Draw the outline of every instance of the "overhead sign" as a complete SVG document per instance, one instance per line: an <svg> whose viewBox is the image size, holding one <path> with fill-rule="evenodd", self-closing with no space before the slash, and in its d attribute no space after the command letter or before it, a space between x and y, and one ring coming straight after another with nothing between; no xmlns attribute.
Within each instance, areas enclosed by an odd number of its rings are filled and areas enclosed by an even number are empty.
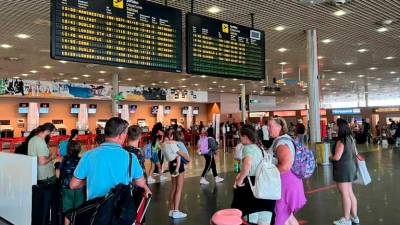
<svg viewBox="0 0 400 225"><path fill-rule="evenodd" d="M51 21L51 57L55 59L128 67L157 69L168 71L181 72L182 68L182 12L177 9L145 1L129 0L107 0L99 1L77 0L52 0Z"/></svg>
<svg viewBox="0 0 400 225"><path fill-rule="evenodd" d="M274 117L275 116L286 117L295 117L296 115L296 111L275 111L277 112L273 112Z"/></svg>
<svg viewBox="0 0 400 225"><path fill-rule="evenodd" d="M269 112L250 112L249 115L250 118L254 118L265 117L269 117Z"/></svg>
<svg viewBox="0 0 400 225"><path fill-rule="evenodd" d="M374 109L374 112L378 113L381 112L400 112L400 108L376 108L378 109Z"/></svg>
<svg viewBox="0 0 400 225"><path fill-rule="evenodd" d="M308 110L301 110L301 116L308 116ZM326 109L320 109L320 115L322 116L326 116Z"/></svg>
<svg viewBox="0 0 400 225"><path fill-rule="evenodd" d="M345 108L341 109L332 109L332 114L335 115L351 115L360 114L361 112L360 108Z"/></svg>
<svg viewBox="0 0 400 225"><path fill-rule="evenodd" d="M187 43L187 72L193 74L206 75L255 80L260 80L265 78L265 35L263 31L211 18L195 14L188 13L186 17Z"/></svg>

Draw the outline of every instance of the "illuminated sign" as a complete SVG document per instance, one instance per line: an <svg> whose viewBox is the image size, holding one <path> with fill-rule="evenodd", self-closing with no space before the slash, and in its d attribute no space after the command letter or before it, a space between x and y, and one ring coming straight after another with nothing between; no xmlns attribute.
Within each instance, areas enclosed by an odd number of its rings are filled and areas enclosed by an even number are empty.
<svg viewBox="0 0 400 225"><path fill-rule="evenodd" d="M265 78L265 35L263 31L199 15L189 13L186 17L187 43L187 72L193 74L218 76L254 80L260 80Z"/></svg>
<svg viewBox="0 0 400 225"><path fill-rule="evenodd" d="M332 109L332 114L335 115L351 115L360 114L361 112L360 108L345 108L341 109Z"/></svg>
<svg viewBox="0 0 400 225"><path fill-rule="evenodd" d="M400 112L400 108L376 108L378 109L374 109L374 112L378 113L383 112Z"/></svg>
<svg viewBox="0 0 400 225"><path fill-rule="evenodd" d="M51 21L51 57L55 59L127 67L146 68L177 72L181 72L182 68L182 14L180 10L146 1L126 0L107 0L99 1L77 0L52 0Z"/></svg>
<svg viewBox="0 0 400 225"><path fill-rule="evenodd" d="M296 115L296 111L276 111L278 112L273 112L274 117L275 116L286 117L295 117Z"/></svg>
<svg viewBox="0 0 400 225"><path fill-rule="evenodd" d="M326 116L326 109L320 109L320 115L322 116ZM301 110L301 116L307 116L308 115L308 111L306 110Z"/></svg>
<svg viewBox="0 0 400 225"><path fill-rule="evenodd" d="M267 112L250 112L249 115L250 118L254 118L265 117L269 117L269 113Z"/></svg>

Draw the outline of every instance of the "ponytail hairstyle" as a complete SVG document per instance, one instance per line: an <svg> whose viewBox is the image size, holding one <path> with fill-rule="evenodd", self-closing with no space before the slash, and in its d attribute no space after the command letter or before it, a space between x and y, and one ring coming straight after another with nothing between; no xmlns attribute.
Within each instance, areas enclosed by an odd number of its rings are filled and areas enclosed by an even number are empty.
<svg viewBox="0 0 400 225"><path fill-rule="evenodd" d="M288 127L286 122L284 118L277 116L278 117L274 117L269 120L271 120L275 122L276 124L280 125L281 128L279 136L286 135L284 134L288 134Z"/></svg>
<svg viewBox="0 0 400 225"><path fill-rule="evenodd" d="M71 132L71 134L68 140L68 142L70 142L77 136L78 136L79 131L76 129L72 129Z"/></svg>

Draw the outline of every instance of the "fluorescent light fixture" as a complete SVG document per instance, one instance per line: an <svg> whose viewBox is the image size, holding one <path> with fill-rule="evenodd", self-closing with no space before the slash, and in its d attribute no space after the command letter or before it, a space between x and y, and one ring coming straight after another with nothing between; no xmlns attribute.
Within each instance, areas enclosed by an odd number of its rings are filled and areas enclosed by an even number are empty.
<svg viewBox="0 0 400 225"><path fill-rule="evenodd" d="M386 57L383 59L390 60L391 60L395 58L396 57L390 56Z"/></svg>
<svg viewBox="0 0 400 225"><path fill-rule="evenodd" d="M166 84L170 83L167 81L162 82L165 84Z"/></svg>
<svg viewBox="0 0 400 225"><path fill-rule="evenodd" d="M370 67L369 70L377 70L379 68L374 67Z"/></svg>
<svg viewBox="0 0 400 225"><path fill-rule="evenodd" d="M381 33L384 32L388 31L389 29L385 27L381 27L376 30L376 31Z"/></svg>
<svg viewBox="0 0 400 225"><path fill-rule="evenodd" d="M278 64L283 65L287 65L287 62L281 62Z"/></svg>
<svg viewBox="0 0 400 225"><path fill-rule="evenodd" d="M67 79L65 79L61 81L65 82L69 82L69 80Z"/></svg>
<svg viewBox="0 0 400 225"><path fill-rule="evenodd" d="M286 48L279 48L278 51L283 53L284 52L288 51L287 50Z"/></svg>
<svg viewBox="0 0 400 225"><path fill-rule="evenodd" d="M286 29L286 27L281 25L282 26L278 26L273 29L277 31L282 31Z"/></svg>
<svg viewBox="0 0 400 225"><path fill-rule="evenodd" d="M210 87L207 89L211 90L214 88Z"/></svg>
<svg viewBox="0 0 400 225"><path fill-rule="evenodd" d="M79 78L78 77L74 77L71 79L75 80L79 80Z"/></svg>
<svg viewBox="0 0 400 225"><path fill-rule="evenodd" d="M155 83L151 83L152 86L155 86L157 84Z"/></svg>
<svg viewBox="0 0 400 225"><path fill-rule="evenodd" d="M339 74L343 74L345 72L341 71L339 71L335 73Z"/></svg>
<svg viewBox="0 0 400 225"><path fill-rule="evenodd" d="M245 84L242 83L238 85L242 86Z"/></svg>
<svg viewBox="0 0 400 225"><path fill-rule="evenodd" d="M14 46L7 44L1 44L0 47L1 47L6 49L11 48Z"/></svg>
<svg viewBox="0 0 400 225"><path fill-rule="evenodd" d="M332 42L334 40L330 39L325 39L321 41L323 42L321 43L327 44Z"/></svg>
<svg viewBox="0 0 400 225"><path fill-rule="evenodd" d="M331 80L332 81L338 80L337 79L333 77L329 79Z"/></svg>
<svg viewBox="0 0 400 225"><path fill-rule="evenodd" d="M233 78L233 81L237 81L238 79L237 78Z"/></svg>
<svg viewBox="0 0 400 225"><path fill-rule="evenodd" d="M129 81L132 81L132 78L128 78L125 80Z"/></svg>
<svg viewBox="0 0 400 225"><path fill-rule="evenodd" d="M19 33L21 34L16 34L15 37L22 39L27 39L31 37L30 35Z"/></svg>
<svg viewBox="0 0 400 225"><path fill-rule="evenodd" d="M361 74L357 76L360 78L362 78L366 76Z"/></svg>
<svg viewBox="0 0 400 225"><path fill-rule="evenodd" d="M195 83L194 86L199 86L201 84Z"/></svg>
<svg viewBox="0 0 400 225"><path fill-rule="evenodd" d="M108 85L110 84L107 82L103 84Z"/></svg>
<svg viewBox="0 0 400 225"><path fill-rule="evenodd" d="M357 52L362 53L364 53L368 51L368 49L358 49Z"/></svg>
<svg viewBox="0 0 400 225"><path fill-rule="evenodd" d="M23 74L21 74L21 76L26 77L30 75L25 73Z"/></svg>
<svg viewBox="0 0 400 225"><path fill-rule="evenodd" d="M49 65L45 65L44 67L43 65L43 68L48 69L54 68L53 67Z"/></svg>
<svg viewBox="0 0 400 225"><path fill-rule="evenodd" d="M345 65L349 66L355 64L352 62L346 62Z"/></svg>
<svg viewBox="0 0 400 225"><path fill-rule="evenodd" d="M88 74L83 74L82 76L87 78L92 76Z"/></svg>
<svg viewBox="0 0 400 225"><path fill-rule="evenodd" d="M218 82L216 81L211 82L214 84L215 84Z"/></svg>
<svg viewBox="0 0 400 225"><path fill-rule="evenodd" d="M35 74L39 72L36 70L32 70L28 72Z"/></svg>
<svg viewBox="0 0 400 225"><path fill-rule="evenodd" d="M343 10L338 10L334 12L333 15L339 17L347 14L347 12Z"/></svg>
<svg viewBox="0 0 400 225"><path fill-rule="evenodd" d="M214 14L218 13L222 11L221 8L220 8L216 6L212 6L206 10L209 11L207 12Z"/></svg>
<svg viewBox="0 0 400 225"><path fill-rule="evenodd" d="M19 79L21 77L16 76L12 77L15 79Z"/></svg>
<svg viewBox="0 0 400 225"><path fill-rule="evenodd" d="M396 71L391 71L390 74L396 74Z"/></svg>
<svg viewBox="0 0 400 225"><path fill-rule="evenodd" d="M201 75L201 78L206 78L208 76L204 75Z"/></svg>
<svg viewBox="0 0 400 225"><path fill-rule="evenodd" d="M106 71L102 71L104 70L98 72L101 74L104 74L108 72Z"/></svg>

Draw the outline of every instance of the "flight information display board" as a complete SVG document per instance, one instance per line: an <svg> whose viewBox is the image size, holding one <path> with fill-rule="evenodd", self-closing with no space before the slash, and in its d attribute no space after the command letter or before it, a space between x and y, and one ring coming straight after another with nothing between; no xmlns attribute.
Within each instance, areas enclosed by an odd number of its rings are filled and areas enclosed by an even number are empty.
<svg viewBox="0 0 400 225"><path fill-rule="evenodd" d="M193 74L217 76L254 80L260 80L265 78L265 34L263 31L199 15L195 14L186 14L186 21L187 43L187 72Z"/></svg>
<svg viewBox="0 0 400 225"><path fill-rule="evenodd" d="M182 68L182 12L178 9L145 1L130 0L52 0L52 8L51 57L55 59L127 67L162 70L166 71L181 72Z"/></svg>

